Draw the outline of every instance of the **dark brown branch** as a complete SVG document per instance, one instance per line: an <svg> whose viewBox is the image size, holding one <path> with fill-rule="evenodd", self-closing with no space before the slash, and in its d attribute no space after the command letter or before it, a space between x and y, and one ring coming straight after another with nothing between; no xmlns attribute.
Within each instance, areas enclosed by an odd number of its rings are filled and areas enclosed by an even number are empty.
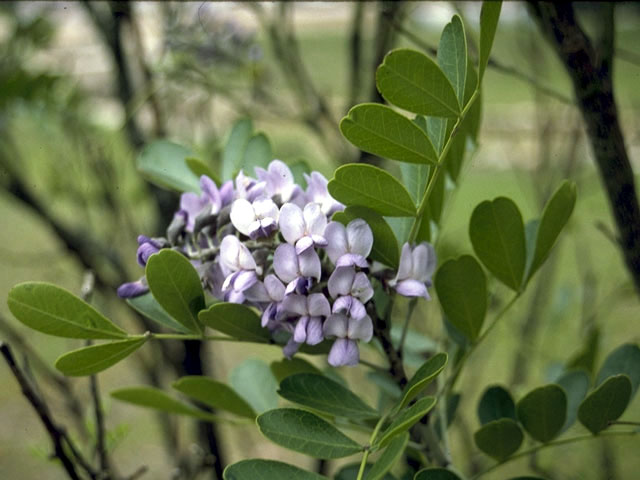
<svg viewBox="0 0 640 480"><path fill-rule="evenodd" d="M626 149L616 106L612 78L612 69L606 59L614 51L615 45L609 45L604 51L596 52L592 43L576 20L573 7L570 3L557 3L539 2L530 4L530 9L541 29L558 54L572 81L579 108L584 119L597 166L607 194L618 233L618 241L627 267L634 281L636 290L640 295L640 210L634 180L633 172ZM613 43L613 34L609 33L609 43ZM609 28L613 28L612 21Z"/></svg>
<svg viewBox="0 0 640 480"><path fill-rule="evenodd" d="M350 108L358 102L360 92L362 88L362 36L364 3L358 2L353 5L353 17L349 39L350 49L350 61L349 65L350 77L349 94L348 98L347 109Z"/></svg>

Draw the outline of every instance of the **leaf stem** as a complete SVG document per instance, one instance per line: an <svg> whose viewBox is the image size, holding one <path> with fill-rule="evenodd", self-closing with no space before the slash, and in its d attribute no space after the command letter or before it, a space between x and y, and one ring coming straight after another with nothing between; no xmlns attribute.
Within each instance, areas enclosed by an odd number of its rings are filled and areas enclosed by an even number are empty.
<svg viewBox="0 0 640 480"><path fill-rule="evenodd" d="M541 450L551 447L580 442L586 440L594 439L605 436L611 437L616 436L631 436L636 435L640 432L631 430L633 431L613 432L605 432L598 435L587 434L568 438L544 444L539 445L512 456L503 461L496 464L473 477L472 480L476 480L506 464L523 457L536 453Z"/></svg>
<svg viewBox="0 0 640 480"><path fill-rule="evenodd" d="M383 424L389 415L389 411L380 418L375 427L372 433L367 446L364 448L363 456L358 473L356 480L362 480L366 466L367 461L369 454L371 450L371 446L374 445L377 436Z"/></svg>
<svg viewBox="0 0 640 480"><path fill-rule="evenodd" d="M444 162L453 143L453 139L457 133L462 122L480 94L480 84L478 84L475 89L472 95L460 114L443 149L438 158L438 161L425 190L418 208L408 239L409 244L415 242L419 227L428 203L429 198L443 169Z"/></svg>
<svg viewBox="0 0 640 480"><path fill-rule="evenodd" d="M413 297L411 300L408 307L404 324L399 344L397 349L399 354L402 355L407 334L410 320L412 316L414 310L417 304L417 298Z"/></svg>
<svg viewBox="0 0 640 480"><path fill-rule="evenodd" d="M199 340L216 341L239 342L244 341L232 337L224 336L207 335L189 334L154 333L148 332L142 335L129 335L129 338L140 338L147 337L152 339L165 340Z"/></svg>

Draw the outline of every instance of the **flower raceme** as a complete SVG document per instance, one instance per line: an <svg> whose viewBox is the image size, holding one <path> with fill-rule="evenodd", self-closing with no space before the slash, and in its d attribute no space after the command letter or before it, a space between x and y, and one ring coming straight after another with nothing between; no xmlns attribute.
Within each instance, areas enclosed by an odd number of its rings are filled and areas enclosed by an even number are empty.
<svg viewBox="0 0 640 480"><path fill-rule="evenodd" d="M266 169L256 168L256 179L241 171L234 180L218 186L207 175L200 178L201 194L185 193L181 196L180 206L167 230L167 238L138 237L137 260L143 267L150 256L164 248L171 248L185 255L199 272L203 286L214 297L222 301L245 304L258 309L262 315L262 326L270 331L278 341L284 341L283 353L290 358L303 344L316 345L327 339L334 339L327 359L332 366L355 365L359 360L359 341L369 342L374 334L369 305L374 295L371 279L376 279L402 296L430 298L427 291L435 265L434 247L424 242L412 248L408 243L403 246L398 272L383 268L370 271L370 256L374 240L372 230L363 219L354 219L346 225L331 220L332 214L345 208L328 193L326 178L316 171L306 176L307 190L296 184L289 168L281 161L273 160ZM121 297L138 296L149 291L145 277L123 285L117 291Z"/></svg>

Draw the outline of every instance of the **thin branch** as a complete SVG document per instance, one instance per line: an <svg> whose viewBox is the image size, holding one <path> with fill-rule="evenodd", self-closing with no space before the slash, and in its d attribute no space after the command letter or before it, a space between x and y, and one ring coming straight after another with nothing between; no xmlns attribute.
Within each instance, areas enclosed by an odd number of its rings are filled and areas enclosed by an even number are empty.
<svg viewBox="0 0 640 480"><path fill-rule="evenodd" d="M356 2L353 6L353 15L349 40L350 52L349 63L350 81L347 108L349 108L357 103L359 98L359 94L362 88L362 38L364 2Z"/></svg>

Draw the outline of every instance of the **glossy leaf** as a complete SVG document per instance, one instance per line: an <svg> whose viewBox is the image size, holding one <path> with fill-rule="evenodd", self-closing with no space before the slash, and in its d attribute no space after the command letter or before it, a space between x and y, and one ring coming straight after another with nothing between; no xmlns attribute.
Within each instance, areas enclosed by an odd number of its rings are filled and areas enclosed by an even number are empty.
<svg viewBox="0 0 640 480"><path fill-rule="evenodd" d="M383 447L387 444L396 436L406 431L423 417L435 406L436 402L435 397L427 396L418 400L412 405L400 411L396 416L388 427L379 435L379 439L375 442L378 447Z"/></svg>
<svg viewBox="0 0 640 480"><path fill-rule="evenodd" d="M360 149L378 156L403 162L422 164L432 164L437 162L437 156L433 146L425 133L409 119L386 106L378 104L361 104L353 107L340 123L340 129L343 135L347 140Z"/></svg>
<svg viewBox="0 0 640 480"><path fill-rule="evenodd" d="M533 390L520 400L517 405L517 416L526 431L536 440L546 443L554 439L561 431L565 423L567 416L567 397L565 392L559 385L551 384Z"/></svg>
<svg viewBox="0 0 640 480"><path fill-rule="evenodd" d="M357 205L367 207L385 216L415 216L416 208L409 194L404 187L395 177L378 167L362 164L348 164L338 168L334 173L334 177L328 184L329 193L337 200L348 206Z"/></svg>
<svg viewBox="0 0 640 480"><path fill-rule="evenodd" d="M523 441L524 437L522 430L514 420L507 418L503 418L483 425L474 435L474 440L479 449L489 456L500 462L503 461L515 453L520 447Z"/></svg>
<svg viewBox="0 0 640 480"><path fill-rule="evenodd" d="M254 419L256 414L248 403L230 387L225 384L203 376L186 376L173 383L172 387L180 392L213 408L227 411L243 417Z"/></svg>
<svg viewBox="0 0 640 480"><path fill-rule="evenodd" d="M404 434L394 437L381 455L377 459L370 469L366 473L363 480L383 480L388 471L389 471L402 456L409 441L409 433L404 433Z"/></svg>
<svg viewBox="0 0 640 480"><path fill-rule="evenodd" d="M197 158L193 157L186 157L185 162L190 171L199 179L202 175L205 175L212 179L216 184L220 185L220 180L211 168L205 163L201 160Z"/></svg>
<svg viewBox="0 0 640 480"><path fill-rule="evenodd" d="M585 397L589 388L590 382L588 374L582 370L575 370L566 373L559 378L556 383L564 389L567 397L567 416L562 431L568 429L576 420L579 406Z"/></svg>
<svg viewBox="0 0 640 480"><path fill-rule="evenodd" d="M630 402L632 390L632 384L627 375L621 374L609 378L601 385L584 399L578 410L578 419L591 433L596 434L608 427L610 422L617 420L624 412Z"/></svg>
<svg viewBox="0 0 640 480"><path fill-rule="evenodd" d="M265 436L275 443L289 449L317 458L331 459L345 457L362 451L362 447L323 419L309 412L303 410L286 408L267 411L257 418L258 427Z"/></svg>
<svg viewBox="0 0 640 480"><path fill-rule="evenodd" d="M238 171L244 158L244 154L247 144L253 133L253 125L251 119L239 119L234 125L227 141L222 156L222 181L231 179L234 174Z"/></svg>
<svg viewBox="0 0 640 480"><path fill-rule="evenodd" d="M528 245L528 249L534 253L529 255L527 269L527 279L531 278L548 257L560 233L568 221L573 211L576 200L576 188L575 183L566 180L556 191L546 205L539 223L536 230L535 239L535 247L532 245Z"/></svg>
<svg viewBox="0 0 640 480"><path fill-rule="evenodd" d="M43 333L60 337L91 339L117 339L126 337L127 333L118 327L87 303L66 290L51 284L35 282L17 284L9 292L7 301L9 309L18 320L29 327Z"/></svg>
<svg viewBox="0 0 640 480"><path fill-rule="evenodd" d="M300 373L285 378L280 385L279 395L286 399L325 414L359 420L379 417L378 412L366 404L356 395L348 389L325 376L311 373Z"/></svg>
<svg viewBox="0 0 640 480"><path fill-rule="evenodd" d="M255 167L267 168L268 165L273 158L272 148L269 140L264 133L257 133L248 140L245 148L241 167L246 174L253 174Z"/></svg>
<svg viewBox="0 0 640 480"><path fill-rule="evenodd" d="M431 383L443 370L447 363L448 357L446 353L438 353L425 362L415 373L404 388L402 400L398 407L401 408L405 406Z"/></svg>
<svg viewBox="0 0 640 480"><path fill-rule="evenodd" d="M122 401L147 408L169 413L185 415L195 417L204 420L215 420L218 418L214 415L186 404L168 395L162 390L154 387L141 386L139 387L132 387L122 388L111 392L111 396L116 399Z"/></svg>
<svg viewBox="0 0 640 480"><path fill-rule="evenodd" d="M151 292L156 301L162 306L165 311L186 328L195 333L202 333L202 328L198 318L198 312L204 309L205 305L203 288L198 273L186 257L174 250L164 249L149 258L146 267L146 278Z"/></svg>
<svg viewBox="0 0 640 480"><path fill-rule="evenodd" d="M416 473L413 480L461 480L460 477L448 469L436 467L424 469Z"/></svg>
<svg viewBox="0 0 640 480"><path fill-rule="evenodd" d="M478 415L481 425L503 418L510 418L517 421L515 404L509 392L504 388L500 386L493 386L486 389L481 398L478 405Z"/></svg>
<svg viewBox="0 0 640 480"><path fill-rule="evenodd" d="M137 297L130 298L126 300L129 305L141 314L153 321L170 329L185 333L191 333L187 328L179 323L170 316L155 299L152 294L149 292L145 294Z"/></svg>
<svg viewBox="0 0 640 480"><path fill-rule="evenodd" d="M484 1L482 7L480 17L480 49L479 64L478 68L480 82L482 80L486 67L488 63L497 27L501 9L502 1Z"/></svg>
<svg viewBox="0 0 640 480"><path fill-rule="evenodd" d="M640 348L635 344L628 343L620 346L614 350L608 355L597 376L596 385L602 384L605 380L611 376L619 374L624 374L628 376L632 385L632 390L631 399L634 396L640 383Z"/></svg>
<svg viewBox="0 0 640 480"><path fill-rule="evenodd" d="M460 107L453 87L445 75L435 62L420 52L408 49L397 49L387 54L376 72L376 84L383 97L390 103L413 113L431 116L444 117L457 117L460 113Z"/></svg>
<svg viewBox="0 0 640 480"><path fill-rule="evenodd" d="M321 375L322 373L315 365L299 357L294 357L290 359L284 358L282 360L271 362L270 368L278 383L280 383L289 376L300 373L309 373Z"/></svg>
<svg viewBox="0 0 640 480"><path fill-rule="evenodd" d="M349 464L343 467L334 475L333 480L357 480L358 473L360 468L360 462ZM364 469L365 479L367 474L371 469L374 465L371 463L367 463ZM394 476L389 473L384 475L383 480L397 480Z"/></svg>
<svg viewBox="0 0 640 480"><path fill-rule="evenodd" d="M217 303L199 313L198 318L201 323L213 329L230 336L244 341L260 343L271 343L271 335L268 329L262 327L260 318L255 311L245 305L230 303Z"/></svg>
<svg viewBox="0 0 640 480"><path fill-rule="evenodd" d="M453 325L470 340L475 340L480 333L485 317L487 306L486 278L483 270L475 258L469 255L464 255L456 259L449 260L442 264L436 274L434 283L440 303L449 321Z"/></svg>
<svg viewBox="0 0 640 480"><path fill-rule="evenodd" d="M344 211L334 214L333 219L346 225L352 220L358 218L364 219L371 228L374 240L372 250L370 256L371 258L395 269L397 269L399 261L399 248L398 243L393 231L389 225L380 214L364 206L349 206Z"/></svg>
<svg viewBox="0 0 640 480"><path fill-rule="evenodd" d="M461 106L464 106L464 95L467 65L467 49L466 38L464 28L462 21L458 15L454 15L450 23L445 26L440 41L437 52L437 57L438 63L443 72L452 85Z"/></svg>
<svg viewBox="0 0 640 480"><path fill-rule="evenodd" d="M469 234L475 253L488 270L504 284L517 291L521 286L526 263L526 251L524 227L522 217L518 208L512 200L500 196L492 201L484 201L475 208L472 214L469 227Z"/></svg>
<svg viewBox="0 0 640 480"><path fill-rule="evenodd" d="M102 371L110 367L124 359L141 347L146 342L147 337L115 341L99 345L93 345L75 350L62 355L56 360L55 367L65 375L70 376L82 376L91 375Z"/></svg>
<svg viewBox="0 0 640 480"><path fill-rule="evenodd" d="M328 477L304 470L292 465L277 461L260 459L249 459L240 461L225 468L223 475L223 480L281 480L285 479L292 480L328 480Z"/></svg>
<svg viewBox="0 0 640 480"><path fill-rule="evenodd" d="M158 140L144 146L136 161L137 169L146 179L161 187L181 192L191 192L200 193L199 177L192 172L185 162L186 157L192 157L192 152L183 146L166 140Z"/></svg>
<svg viewBox="0 0 640 480"><path fill-rule="evenodd" d="M277 384L272 372L268 365L259 359L249 358L239 365L231 372L230 381L232 387L258 414L277 407L278 402L277 389Z"/></svg>

